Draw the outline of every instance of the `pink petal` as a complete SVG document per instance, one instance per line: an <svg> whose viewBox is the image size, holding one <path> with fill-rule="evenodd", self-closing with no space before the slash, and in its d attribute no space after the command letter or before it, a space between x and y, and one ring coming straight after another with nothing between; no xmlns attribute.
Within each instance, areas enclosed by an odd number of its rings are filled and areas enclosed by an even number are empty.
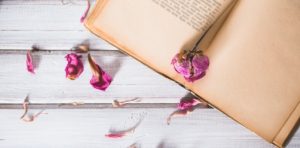
<svg viewBox="0 0 300 148"><path fill-rule="evenodd" d="M90 83L95 89L99 89L100 90L105 91L111 83L112 79L112 77L106 73L106 72L102 70L100 66L96 64L94 60L92 58L90 54L88 54L88 59L91 69L93 73L93 75L90 81Z"/></svg>
<svg viewBox="0 0 300 148"><path fill-rule="evenodd" d="M89 11L90 7L90 2L91 1L87 0L87 7L83 15L81 16L80 21L82 23L83 23Z"/></svg>
<svg viewBox="0 0 300 148"><path fill-rule="evenodd" d="M70 80L74 80L80 76L84 69L83 64L80 58L81 58L81 56L74 53L70 53L72 54L68 54L64 57L66 58L68 63L67 64L65 69L66 77L70 79Z"/></svg>
<svg viewBox="0 0 300 148"><path fill-rule="evenodd" d="M131 102L139 102L142 100L139 98L133 98L135 99L130 99L121 101L117 100L113 100L113 104L112 102L113 107L122 107L127 104Z"/></svg>
<svg viewBox="0 0 300 148"><path fill-rule="evenodd" d="M110 134L106 134L105 137L112 138L121 138L125 136L125 133L108 133Z"/></svg>
<svg viewBox="0 0 300 148"><path fill-rule="evenodd" d="M194 98L185 98L181 99L180 103L178 103L177 108L180 110L187 110L192 108L198 104L200 103L200 101Z"/></svg>
<svg viewBox="0 0 300 148"><path fill-rule="evenodd" d="M26 56L26 61L27 71L33 74L34 74L34 67L32 57L31 52L32 51L28 50Z"/></svg>

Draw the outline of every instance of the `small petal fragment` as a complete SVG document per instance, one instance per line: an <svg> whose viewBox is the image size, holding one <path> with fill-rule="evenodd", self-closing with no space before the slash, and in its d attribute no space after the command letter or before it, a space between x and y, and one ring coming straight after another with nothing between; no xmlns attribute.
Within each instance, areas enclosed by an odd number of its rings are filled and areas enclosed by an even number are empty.
<svg viewBox="0 0 300 148"><path fill-rule="evenodd" d="M34 70L34 66L32 57L31 52L32 51L28 50L26 56L26 63L27 71L33 74L35 73Z"/></svg>
<svg viewBox="0 0 300 148"><path fill-rule="evenodd" d="M96 64L94 60L91 56L92 55L88 54L88 60L93 74L91 80L90 79L90 84L96 89L98 89L104 91L107 89L110 84L112 80L112 77L105 72L105 71L101 69L99 65Z"/></svg>
<svg viewBox="0 0 300 148"><path fill-rule="evenodd" d="M65 57L68 63L67 64L65 70L66 74L66 78L71 79L69 80L74 80L79 77L81 73L82 73L84 69L83 64L81 60L81 56L74 53L70 53L72 54L67 54Z"/></svg>
<svg viewBox="0 0 300 148"><path fill-rule="evenodd" d="M27 95L22 105L24 110L24 112L20 118L25 122L33 122L38 116L42 114L47 114L43 112L45 111L43 110L33 115L28 113L29 107L29 96Z"/></svg>
<svg viewBox="0 0 300 148"><path fill-rule="evenodd" d="M200 103L200 101L194 98L190 98L186 99L181 99L180 102L179 104L178 102L177 109L182 110L187 110L195 106Z"/></svg>
<svg viewBox="0 0 300 148"><path fill-rule="evenodd" d="M90 8L90 1L89 0L85 0L87 1L87 6L86 10L85 10L83 15L81 16L80 21L82 24L84 22L85 18L86 18Z"/></svg>
<svg viewBox="0 0 300 148"><path fill-rule="evenodd" d="M197 105L201 103L198 99L194 98L182 98L178 104L177 106L177 110L176 110L169 115L167 119L167 124L169 125L171 121L171 120L173 117L184 116L193 111Z"/></svg>
<svg viewBox="0 0 300 148"><path fill-rule="evenodd" d="M139 98L132 98L134 99L130 99L121 101L117 100L113 100L112 106L115 107L122 107L127 104L131 102L139 102L142 100Z"/></svg>

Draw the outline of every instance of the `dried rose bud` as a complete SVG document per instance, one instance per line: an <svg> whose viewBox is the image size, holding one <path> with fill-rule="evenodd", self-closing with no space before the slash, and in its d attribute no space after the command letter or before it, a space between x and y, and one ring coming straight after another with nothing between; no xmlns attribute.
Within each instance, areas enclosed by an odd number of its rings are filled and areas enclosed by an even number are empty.
<svg viewBox="0 0 300 148"><path fill-rule="evenodd" d="M180 103L178 103L177 108L177 109L182 110L188 110L192 108L198 104L200 103L200 101L194 98L189 98L187 99L181 99Z"/></svg>
<svg viewBox="0 0 300 148"><path fill-rule="evenodd" d="M90 79L90 84L96 89L98 89L104 91L107 89L110 84L112 80L112 77L106 73L106 72L101 69L99 65L97 65L89 53L88 55L88 60L93 74L91 80Z"/></svg>
<svg viewBox="0 0 300 148"><path fill-rule="evenodd" d="M34 66L32 57L31 52L32 51L28 50L26 56L26 63L27 71L33 74L35 73L34 70Z"/></svg>
<svg viewBox="0 0 300 148"><path fill-rule="evenodd" d="M67 54L65 57L68 63L67 64L65 69L66 75L67 78L71 80L74 80L79 77L82 72L83 72L84 68L82 62L80 58L81 58L81 56L74 53L70 53L72 54Z"/></svg>
<svg viewBox="0 0 300 148"><path fill-rule="evenodd" d="M202 54L202 52L189 52L191 53L184 54L178 53L180 54L176 54L172 60L171 64L173 64L175 71L180 74L189 82L193 82L205 76L206 70L207 70L209 65L209 61L208 57Z"/></svg>

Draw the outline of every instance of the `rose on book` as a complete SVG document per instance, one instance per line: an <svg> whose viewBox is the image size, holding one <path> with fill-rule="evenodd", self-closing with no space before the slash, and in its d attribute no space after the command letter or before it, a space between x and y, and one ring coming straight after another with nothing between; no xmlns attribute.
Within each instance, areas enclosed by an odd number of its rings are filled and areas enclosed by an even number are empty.
<svg viewBox="0 0 300 148"><path fill-rule="evenodd" d="M176 72L180 74L189 82L193 82L205 76L207 70L209 65L209 59L205 54L204 56L202 51L193 51L195 50L189 51L184 50L177 54L176 54L172 60L171 64L173 65Z"/></svg>

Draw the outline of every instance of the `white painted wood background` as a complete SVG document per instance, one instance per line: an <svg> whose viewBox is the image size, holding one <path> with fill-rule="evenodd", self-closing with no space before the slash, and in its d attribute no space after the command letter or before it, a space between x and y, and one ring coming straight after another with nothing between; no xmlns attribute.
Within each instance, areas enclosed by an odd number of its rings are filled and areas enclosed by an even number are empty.
<svg viewBox="0 0 300 148"><path fill-rule="evenodd" d="M216 110L199 108L186 117L174 118L169 126L166 125L166 117L174 110L175 104L182 97L189 93L173 82L159 75L133 59L119 52L115 48L88 32L79 21L81 15L86 7L86 1L82 0L0 0L0 117L0 147L109 147L127 147L133 143L137 142L139 147L179 148L208 147L275 147ZM91 43L92 52L97 62L109 73L114 77L112 84L105 92L95 90L89 84L91 73L86 61L86 55L83 54L85 69L79 79L72 81L66 79L64 71L66 63L64 57L72 47L84 41ZM122 128L130 125L141 113L145 117L135 132L122 139L108 139L103 136L111 127ZM27 94L31 95L30 100L35 110L44 109L47 114L42 114L34 123L25 123L19 119L22 113L21 104ZM35 76L25 71L25 52L34 44L40 46L43 51L34 53L34 59L38 64ZM141 102L129 105L125 108L119 109L111 108L111 102L115 99L127 99L136 97L142 98ZM300 147L300 132L296 132L287 147ZM59 106L60 103L83 102L87 104L80 106Z"/></svg>

